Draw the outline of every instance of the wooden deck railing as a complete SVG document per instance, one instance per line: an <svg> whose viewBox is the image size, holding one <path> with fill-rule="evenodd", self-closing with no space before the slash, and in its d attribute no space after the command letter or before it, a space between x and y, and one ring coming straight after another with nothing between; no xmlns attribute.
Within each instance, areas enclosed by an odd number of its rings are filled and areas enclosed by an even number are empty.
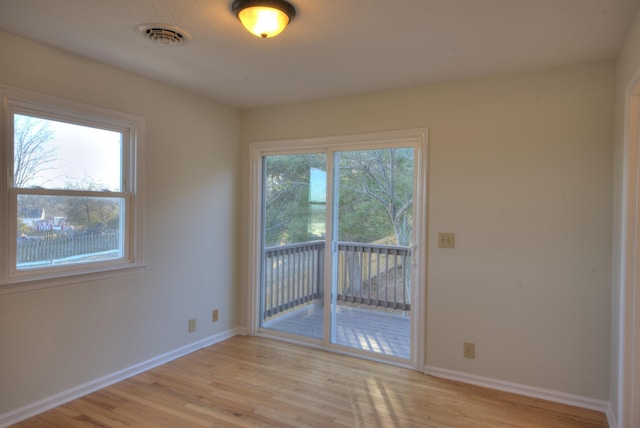
<svg viewBox="0 0 640 428"><path fill-rule="evenodd" d="M337 299L342 301L405 310L410 310L410 299L411 293L410 274L411 248L407 247L384 245L338 242L339 255L338 274L338 290Z"/></svg>
<svg viewBox="0 0 640 428"><path fill-rule="evenodd" d="M263 305L263 319L322 297L323 293L324 261L324 251L325 245L324 241L312 241L309 242L272 247L265 249Z"/></svg>
<svg viewBox="0 0 640 428"><path fill-rule="evenodd" d="M412 250L408 247L338 242L338 287L337 300L346 302L404 310L410 310L411 283L409 265ZM265 248L264 279L264 291L262 296L263 320L267 318L323 297L325 241L312 241L301 243Z"/></svg>

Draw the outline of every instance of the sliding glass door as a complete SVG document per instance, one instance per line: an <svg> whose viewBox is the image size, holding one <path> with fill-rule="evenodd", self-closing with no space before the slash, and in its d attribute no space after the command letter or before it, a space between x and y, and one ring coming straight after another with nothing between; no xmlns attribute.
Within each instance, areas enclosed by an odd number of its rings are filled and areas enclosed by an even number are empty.
<svg viewBox="0 0 640 428"><path fill-rule="evenodd" d="M326 240L326 152L267 156L262 157L262 213L262 274L260 292L260 326L277 331L321 340L324 336L324 264Z"/></svg>
<svg viewBox="0 0 640 428"><path fill-rule="evenodd" d="M411 331L411 259L414 187L414 149L409 147L346 151L335 151L334 156L334 179L332 259L333 263L331 315L331 342L352 348L406 359L410 359Z"/></svg>
<svg viewBox="0 0 640 428"><path fill-rule="evenodd" d="M417 189L424 189L419 169L423 138L418 137L367 141L354 144L347 141L318 141L311 150L302 151L298 148L253 149L254 166L260 173L256 175L257 215L252 219L259 222L256 257L257 267L255 300L257 333L308 341L326 347L401 361L415 360L414 348L418 331L415 317L416 297L421 295L417 279L416 253L422 242L414 238L422 227L419 214L423 199Z"/></svg>

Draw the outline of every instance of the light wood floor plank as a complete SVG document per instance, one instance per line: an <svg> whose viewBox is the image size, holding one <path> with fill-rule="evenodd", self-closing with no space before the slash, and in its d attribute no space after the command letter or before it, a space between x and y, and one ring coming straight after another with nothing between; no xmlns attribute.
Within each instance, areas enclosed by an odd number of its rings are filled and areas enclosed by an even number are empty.
<svg viewBox="0 0 640 428"><path fill-rule="evenodd" d="M607 427L605 415L601 413L427 376L418 372L262 338L248 337L234 337L81 398L17 424L15 428L60 427L229 427L235 428L272 427L417 427L440 428L534 428Z"/></svg>

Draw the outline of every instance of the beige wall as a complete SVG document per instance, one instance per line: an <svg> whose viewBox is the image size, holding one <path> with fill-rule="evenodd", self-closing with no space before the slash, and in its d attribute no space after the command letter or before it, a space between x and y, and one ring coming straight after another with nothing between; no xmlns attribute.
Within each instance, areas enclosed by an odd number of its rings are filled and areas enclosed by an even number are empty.
<svg viewBox="0 0 640 428"><path fill-rule="evenodd" d="M146 119L146 154L145 255L147 267L143 273L107 280L69 285L43 290L0 295L0 414L44 398L236 326L234 287L236 283L236 226L239 116L236 111L200 97L94 62L82 59L0 32L0 83L71 99L142 116ZM188 335L188 318L198 318L198 332ZM220 308L220 322L211 324L212 308Z"/></svg>
<svg viewBox="0 0 640 428"><path fill-rule="evenodd" d="M309 137L421 127L429 127L429 230L427 336L427 365L604 400L609 398L610 333L611 325L611 210L614 65L610 62L494 78L479 79L246 111L241 114L242 159L248 157L248 141ZM436 245L437 231L456 232L456 250L439 250ZM462 359L462 342L476 342L476 360ZM246 178L242 184L245 195L248 184ZM248 177L246 161L242 177ZM247 213L246 198L241 213Z"/></svg>
<svg viewBox="0 0 640 428"><path fill-rule="evenodd" d="M609 396L612 150L614 66L606 63L495 78L480 79L247 111L240 116L236 111L186 92L0 32L0 83L59 96L139 115L146 118L147 152L145 221L147 269L142 274L29 292L0 295L0 415L245 322L245 297L235 295L246 282L246 245L248 141L308 137L419 127L430 128L430 154L427 365L607 400ZM435 247L437 231L455 231L457 248L446 252ZM462 359L462 341L476 341L476 360ZM187 334L187 319L198 317L198 332ZM212 308L221 308L221 322L209 323Z"/></svg>
<svg viewBox="0 0 640 428"><path fill-rule="evenodd" d="M627 93L633 80L637 78L640 71L640 13L638 13L623 45L616 64L615 118L614 129L615 134L614 145L614 185L613 189L614 203L614 222L612 255L613 263L613 290L612 331L611 386L610 397L613 411L621 425L627 421L623 420L621 387L623 388L622 378L630 375L621 373L623 356L622 339L625 332L622 328L623 314L621 310L622 272L622 260L621 251L623 231L622 227L625 160L625 145L624 141L625 125L625 109Z"/></svg>

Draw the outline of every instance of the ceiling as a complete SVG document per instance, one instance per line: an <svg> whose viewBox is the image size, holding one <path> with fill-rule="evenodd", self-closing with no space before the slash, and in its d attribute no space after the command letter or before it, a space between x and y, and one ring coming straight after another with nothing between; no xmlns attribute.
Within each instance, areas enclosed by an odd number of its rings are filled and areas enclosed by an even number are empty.
<svg viewBox="0 0 640 428"><path fill-rule="evenodd" d="M240 108L258 107L489 75L539 69L615 58L637 11L640 0L290 0L297 8L297 16L281 36L264 40L249 34L231 13L229 0L0 0L0 29L207 96L222 103ZM137 31L137 25L145 23L162 23L180 27L192 35L192 41L181 46L165 46L148 40Z"/></svg>

